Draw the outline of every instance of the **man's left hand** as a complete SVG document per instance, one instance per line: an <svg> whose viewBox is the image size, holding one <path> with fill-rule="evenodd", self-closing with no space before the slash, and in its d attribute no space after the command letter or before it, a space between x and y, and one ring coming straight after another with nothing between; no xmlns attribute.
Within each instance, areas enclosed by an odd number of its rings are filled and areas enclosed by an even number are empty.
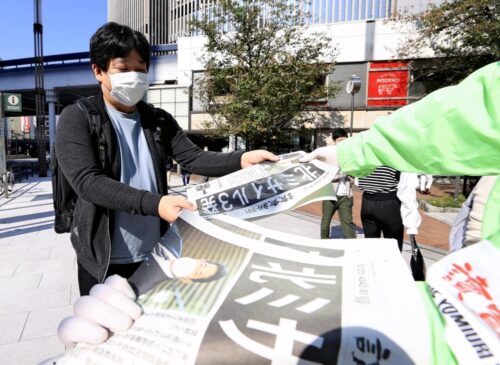
<svg viewBox="0 0 500 365"><path fill-rule="evenodd" d="M243 153L241 157L241 167L244 168L249 167L264 161L271 161L275 162L279 161L279 157L272 153L268 151L264 150L256 150Z"/></svg>

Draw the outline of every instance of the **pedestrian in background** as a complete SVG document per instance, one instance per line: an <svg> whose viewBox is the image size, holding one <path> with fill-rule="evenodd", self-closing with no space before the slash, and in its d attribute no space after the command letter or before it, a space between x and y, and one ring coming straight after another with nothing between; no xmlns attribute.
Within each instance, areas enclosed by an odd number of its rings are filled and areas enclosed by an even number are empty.
<svg viewBox="0 0 500 365"><path fill-rule="evenodd" d="M390 167L384 166L376 168L370 175L358 179L359 188L363 191L361 210L361 219L365 238L381 238L382 232L384 238L393 238L397 240L399 249L402 252L402 248L404 233L404 227L401 216L401 202L398 197L397 193L400 176L400 172Z"/></svg>
<svg viewBox="0 0 500 365"><path fill-rule="evenodd" d="M425 194L430 194L430 189L432 185L433 181L433 175L431 174L421 174L419 175L420 183L420 188L419 186L420 193Z"/></svg>
<svg viewBox="0 0 500 365"><path fill-rule="evenodd" d="M205 183L209 181L209 176L204 176L203 180L204 180ZM209 150L207 145L206 147L205 145L204 150L204 151L208 151Z"/></svg>
<svg viewBox="0 0 500 365"><path fill-rule="evenodd" d="M181 174L183 185L184 187L188 187L190 182L190 178L191 172L183 167L181 167Z"/></svg>
<svg viewBox="0 0 500 365"><path fill-rule="evenodd" d="M170 156L168 156L166 162L167 183L169 186L170 184L171 176L171 172L174 166L173 162L173 158Z"/></svg>
<svg viewBox="0 0 500 365"><path fill-rule="evenodd" d="M357 238L352 214L353 200L351 186L351 178L343 173L339 172L333 181L334 190L338 200L322 200L322 215L320 233L322 240L330 237L330 225L332 218L336 211L338 211L340 224L345 238ZM332 133L332 138L335 145L339 143L348 137L347 132L341 128L337 128Z"/></svg>
<svg viewBox="0 0 500 365"><path fill-rule="evenodd" d="M452 225L449 236L449 243L450 251L455 251L462 248L476 243L480 241L483 222L484 213L488 198L495 184L500 178L497 176L483 176L476 185L470 194L468 198L463 204Z"/></svg>

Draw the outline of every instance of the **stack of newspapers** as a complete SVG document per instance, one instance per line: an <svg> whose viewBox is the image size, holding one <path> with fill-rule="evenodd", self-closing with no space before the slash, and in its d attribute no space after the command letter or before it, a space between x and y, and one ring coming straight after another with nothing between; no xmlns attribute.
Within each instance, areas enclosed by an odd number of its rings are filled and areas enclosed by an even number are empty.
<svg viewBox="0 0 500 365"><path fill-rule="evenodd" d="M428 364L431 356L433 338L423 299L394 241L382 239L332 240L308 238L258 226L251 221L287 211L316 200L335 198L331 182L339 170L316 160L309 163L298 163L303 151L280 156L280 162L260 164L188 189L188 199L197 205L198 212L183 211L173 228L159 244L176 255L200 259L217 265L219 272L210 279L186 282L146 271L134 283L140 290L139 302L145 312L128 331L114 334L106 343L97 346L79 345L50 363L57 364L268 364ZM436 275L436 283L442 282L441 277L454 262L447 262Z"/></svg>

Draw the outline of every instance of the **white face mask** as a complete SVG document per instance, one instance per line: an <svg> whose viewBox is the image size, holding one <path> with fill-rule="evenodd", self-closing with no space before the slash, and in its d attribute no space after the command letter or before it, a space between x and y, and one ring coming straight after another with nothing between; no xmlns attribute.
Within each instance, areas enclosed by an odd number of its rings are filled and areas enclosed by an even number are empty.
<svg viewBox="0 0 500 365"><path fill-rule="evenodd" d="M134 106L140 101L149 87L148 78L148 74L140 72L131 71L129 72L122 72L111 74L109 76L112 87L110 94L118 103L128 106Z"/></svg>

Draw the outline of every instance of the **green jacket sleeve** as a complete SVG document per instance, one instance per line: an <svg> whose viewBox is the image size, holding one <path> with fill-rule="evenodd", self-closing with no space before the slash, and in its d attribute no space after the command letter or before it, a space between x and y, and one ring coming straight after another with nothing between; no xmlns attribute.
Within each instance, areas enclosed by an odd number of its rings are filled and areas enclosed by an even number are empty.
<svg viewBox="0 0 500 365"><path fill-rule="evenodd" d="M378 166L385 165L407 172L422 172L443 175L468 175L473 176L500 175L500 62L495 62L476 71L459 84L435 91L419 101L398 110L391 115L379 119L370 129L342 142L338 146L338 158L341 170L355 176L363 176L368 174ZM500 248L500 183L497 182L490 196L483 223L483 238L488 239Z"/></svg>

